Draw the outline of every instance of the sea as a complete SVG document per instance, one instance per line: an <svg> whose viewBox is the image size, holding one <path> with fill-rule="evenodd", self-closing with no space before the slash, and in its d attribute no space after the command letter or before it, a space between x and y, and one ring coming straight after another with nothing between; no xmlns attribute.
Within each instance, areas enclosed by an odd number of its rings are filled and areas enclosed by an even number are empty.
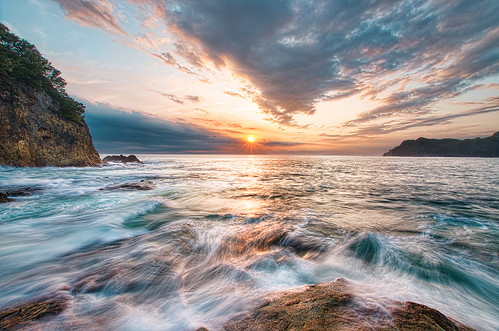
<svg viewBox="0 0 499 331"><path fill-rule="evenodd" d="M0 204L0 309L63 291L70 296L70 304L61 314L39 320L29 327L39 330L195 330L200 327L218 330L229 321L250 311L268 294L343 278L350 283L356 295L382 306L391 300L412 301L427 305L478 330L499 330L499 158L429 158L346 156L219 155L137 155L145 164L114 164L83 168L26 168L0 167L0 191L29 190L29 195L13 197L14 201Z"/></svg>

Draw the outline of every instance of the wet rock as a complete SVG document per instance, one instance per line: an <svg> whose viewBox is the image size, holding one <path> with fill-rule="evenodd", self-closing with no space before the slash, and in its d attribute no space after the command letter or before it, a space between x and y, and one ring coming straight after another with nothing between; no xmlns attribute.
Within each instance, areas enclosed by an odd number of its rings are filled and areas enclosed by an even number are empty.
<svg viewBox="0 0 499 331"><path fill-rule="evenodd" d="M395 309L392 314L395 325L401 330L469 330L474 330L452 319L448 318L437 310L414 302L403 302L400 307Z"/></svg>
<svg viewBox="0 0 499 331"><path fill-rule="evenodd" d="M238 319L234 319L224 326L224 330L473 330L446 317L434 309L410 302L403 303L395 301L391 301L388 308L384 309L378 305L367 302L353 294L347 281L339 279L334 282L307 286L304 290L276 293L269 296L251 313Z"/></svg>
<svg viewBox="0 0 499 331"><path fill-rule="evenodd" d="M29 196L33 194L35 192L40 190L39 188L35 188L27 187L27 188L9 191L5 193L11 197L25 196Z"/></svg>
<svg viewBox="0 0 499 331"><path fill-rule="evenodd" d="M119 155L115 155L107 156L102 160L105 162L109 162L128 163L136 163L143 164L143 162L138 159L135 155L133 155L125 156L121 154Z"/></svg>
<svg viewBox="0 0 499 331"><path fill-rule="evenodd" d="M61 293L56 293L56 294L44 297L28 302L0 309L0 329L4 330L15 329L25 326L36 320L40 319L46 316L58 314L68 307L69 303L69 296Z"/></svg>
<svg viewBox="0 0 499 331"><path fill-rule="evenodd" d="M112 190L151 190L155 188L154 184L151 182L143 180L139 181L141 182L127 183L109 186L101 189L102 190L107 190L105 191Z"/></svg>
<svg viewBox="0 0 499 331"><path fill-rule="evenodd" d="M28 188L30 187L23 189L13 190L5 192L0 192L0 203L4 203L14 201L14 199L9 198L11 197L28 196L32 194L34 192L40 190L36 188Z"/></svg>
<svg viewBox="0 0 499 331"><path fill-rule="evenodd" d="M7 197L9 196L5 193L0 192L0 203L4 203L9 202L14 200Z"/></svg>

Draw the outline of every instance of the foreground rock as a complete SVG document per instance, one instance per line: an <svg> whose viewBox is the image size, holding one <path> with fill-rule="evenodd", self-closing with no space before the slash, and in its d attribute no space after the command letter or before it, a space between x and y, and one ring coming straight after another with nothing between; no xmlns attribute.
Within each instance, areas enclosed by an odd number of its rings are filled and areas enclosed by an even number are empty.
<svg viewBox="0 0 499 331"><path fill-rule="evenodd" d="M100 164L101 160L93 145L91 136L83 117L84 106L67 95L64 89L65 81L59 76L60 72L41 56L34 46L12 34L4 25L0 24L0 45L5 66L0 66L0 164L10 166L27 166L31 167L48 166L84 166Z"/></svg>
<svg viewBox="0 0 499 331"><path fill-rule="evenodd" d="M421 137L416 140L405 140L398 146L383 154L383 156L430 156L453 157L499 157L499 132L497 132L489 137L485 138L467 139L463 140L455 139L429 139Z"/></svg>
<svg viewBox="0 0 499 331"><path fill-rule="evenodd" d="M135 155L133 155L125 156L121 154L120 155L116 155L106 156L103 160L104 162L108 162L127 163L136 163L143 164L143 162L138 159Z"/></svg>
<svg viewBox="0 0 499 331"><path fill-rule="evenodd" d="M246 316L241 320L232 321L223 328L226 330L381 330L474 330L446 317L436 310L429 307L411 302L390 301L382 306L368 302L352 294L348 282L343 279L339 279L334 282L308 286L304 291L297 291L277 293L267 297L251 314Z"/></svg>
<svg viewBox="0 0 499 331"><path fill-rule="evenodd" d="M18 329L20 327L27 326L33 322L47 316L58 314L68 307L69 303L69 296L57 292L56 294L38 299L25 303L9 307L3 308L0 311L0 330Z"/></svg>

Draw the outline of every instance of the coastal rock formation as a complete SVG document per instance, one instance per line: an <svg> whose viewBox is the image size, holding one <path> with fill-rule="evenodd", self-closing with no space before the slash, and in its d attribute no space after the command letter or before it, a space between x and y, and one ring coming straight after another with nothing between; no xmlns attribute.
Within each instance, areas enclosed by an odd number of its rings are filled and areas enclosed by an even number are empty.
<svg viewBox="0 0 499 331"><path fill-rule="evenodd" d="M101 163L100 157L93 145L89 130L83 118L84 106L67 95L64 89L66 82L59 76L60 72L51 65L36 49L33 45L9 32L5 26L0 24L0 149L0 164L11 166L82 166L93 165Z"/></svg>
<svg viewBox="0 0 499 331"><path fill-rule="evenodd" d="M7 307L0 310L0 330L18 329L20 327L27 326L35 321L47 316L56 315L66 309L69 303L69 296L59 292L52 295L36 299L32 301L13 306Z"/></svg>
<svg viewBox="0 0 499 331"><path fill-rule="evenodd" d="M246 316L241 320L235 320L224 326L225 330L366 330L474 330L447 317L436 310L423 305L410 302L389 301L382 305L366 301L353 294L347 281L339 279L334 282L307 286L303 291L293 291L277 293L269 296L250 314Z"/></svg>
<svg viewBox="0 0 499 331"><path fill-rule="evenodd" d="M122 154L118 155L114 155L106 156L103 160L104 162L108 162L127 163L136 163L143 164L143 162L138 159L135 155L123 156L125 155Z"/></svg>
<svg viewBox="0 0 499 331"><path fill-rule="evenodd" d="M99 155L93 146L92 139L87 126L84 122L78 123L64 118L59 115L60 104L45 93L20 83L16 83L7 88L2 82L0 86L0 91L5 98L0 97L0 138L2 142L0 146L0 164L12 166L87 166L101 163ZM15 92L11 93L5 89L10 89Z"/></svg>
<svg viewBox="0 0 499 331"><path fill-rule="evenodd" d="M492 136L486 138L464 139L466 140L452 139L430 139L421 137L416 140L405 140L398 146L383 154L383 156L431 156L454 157L499 157L499 132L495 132Z"/></svg>

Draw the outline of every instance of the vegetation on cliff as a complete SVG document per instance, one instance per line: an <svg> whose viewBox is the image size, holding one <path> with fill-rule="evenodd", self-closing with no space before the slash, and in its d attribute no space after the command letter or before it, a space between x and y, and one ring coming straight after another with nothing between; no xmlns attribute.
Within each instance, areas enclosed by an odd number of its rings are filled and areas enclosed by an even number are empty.
<svg viewBox="0 0 499 331"><path fill-rule="evenodd" d="M485 138L465 139L466 140L452 139L430 139L421 137L416 140L405 140L398 146L384 154L384 156L432 156L455 157L499 157L499 132L497 132L489 137Z"/></svg>
<svg viewBox="0 0 499 331"><path fill-rule="evenodd" d="M11 166L81 166L98 164L102 162L93 145L92 138L84 119L84 105L68 96L65 90L66 83L61 76L61 72L52 66L50 62L42 56L35 46L11 33L8 28L0 23L0 164Z"/></svg>
<svg viewBox="0 0 499 331"><path fill-rule="evenodd" d="M6 26L0 23L0 81L5 89L7 86L11 93L16 95L15 81L21 82L39 90L42 90L60 104L59 111L63 117L76 122L82 125L85 108L83 104L76 101L67 95L65 88L67 83L61 76L61 72L57 69L53 67L52 63L43 57L34 45L10 32Z"/></svg>

